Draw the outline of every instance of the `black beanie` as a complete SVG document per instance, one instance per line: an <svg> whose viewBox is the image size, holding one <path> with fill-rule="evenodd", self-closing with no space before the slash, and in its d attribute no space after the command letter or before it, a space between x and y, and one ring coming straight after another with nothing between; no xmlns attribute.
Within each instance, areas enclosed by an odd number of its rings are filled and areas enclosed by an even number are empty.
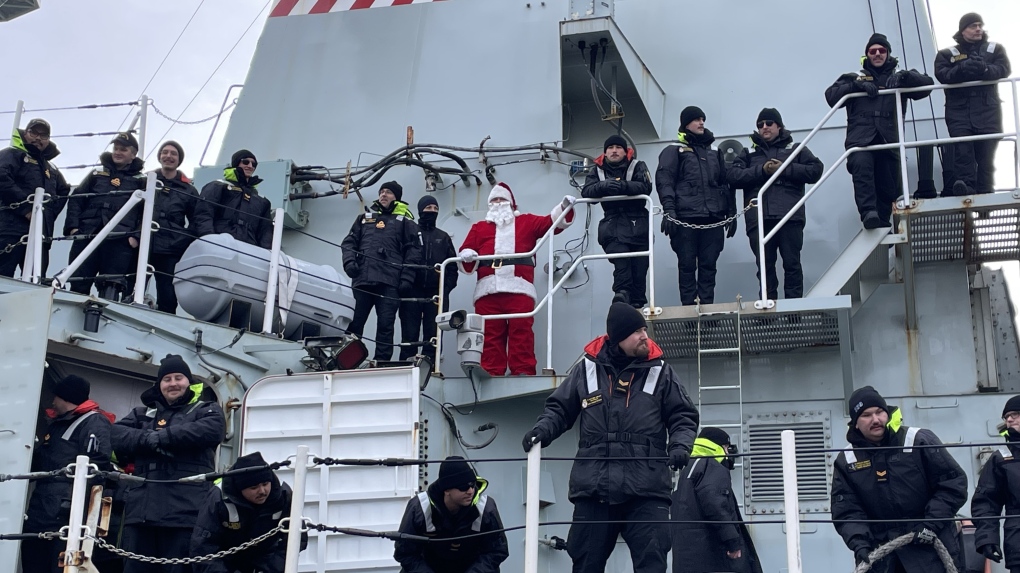
<svg viewBox="0 0 1020 573"><path fill-rule="evenodd" d="M268 467L260 452L254 452L240 457L239 457L230 469L234 470L246 468L263 466L262 469L229 476L232 483L239 491L266 482L273 482L273 473Z"/></svg>
<svg viewBox="0 0 1020 573"><path fill-rule="evenodd" d="M397 201L402 201L402 186L398 182L394 181L388 181L390 182L383 183L380 187L380 192L384 189L388 189L394 194Z"/></svg>
<svg viewBox="0 0 1020 573"><path fill-rule="evenodd" d="M241 160L248 158L252 159L255 167L257 167L258 163L257 159L254 154L250 151L246 149L242 149L235 152L231 157L231 162L230 166L233 168L239 168Z"/></svg>
<svg viewBox="0 0 1020 573"><path fill-rule="evenodd" d="M682 110L680 118L680 130L684 130L691 122L697 119L707 119L705 114L698 106L688 106Z"/></svg>
<svg viewBox="0 0 1020 573"><path fill-rule="evenodd" d="M115 138L111 142L111 144L119 144L126 147L133 147L137 153L140 145L134 135L128 132L122 132L117 134Z"/></svg>
<svg viewBox="0 0 1020 573"><path fill-rule="evenodd" d="M167 140L160 146L157 155L162 152L163 148L167 146L173 146L177 150L179 157L179 165L183 163L184 159L184 151L182 146L178 142L171 140Z"/></svg>
<svg viewBox="0 0 1020 573"><path fill-rule="evenodd" d="M966 14L962 16L959 22L958 31L961 32L972 24L976 22L983 22L982 17L976 13L972 12Z"/></svg>
<svg viewBox="0 0 1020 573"><path fill-rule="evenodd" d="M763 108L759 113L755 123L765 120L770 120L775 122L781 127L785 127L780 112L774 108Z"/></svg>
<svg viewBox="0 0 1020 573"><path fill-rule="evenodd" d="M870 38L868 42L865 47L865 54L867 54L868 49L873 45L877 44L882 46L886 48L887 52L891 53L891 46L887 38L884 34L874 33Z"/></svg>
<svg viewBox="0 0 1020 573"><path fill-rule="evenodd" d="M182 373L188 378L189 384L194 382L190 368L180 355L173 355L169 354L161 360L159 369L156 380L157 385L166 375L176 373Z"/></svg>
<svg viewBox="0 0 1020 573"><path fill-rule="evenodd" d="M617 145L621 147L626 151L628 148L628 143L625 138L617 134L614 134L607 138L604 143L603 154L610 146Z"/></svg>
<svg viewBox="0 0 1020 573"><path fill-rule="evenodd" d="M438 202L434 196L427 194L420 198L417 207L419 217L423 214L426 207L430 205L435 205L438 209L439 205Z"/></svg>
<svg viewBox="0 0 1020 573"><path fill-rule="evenodd" d="M85 379L76 375L69 375L56 383L53 388L54 395L72 404L79 405L89 400L90 390L90 383Z"/></svg>
<svg viewBox="0 0 1020 573"><path fill-rule="evenodd" d="M860 414L865 410L872 407L878 407L888 412L888 407L884 398L871 386L865 386L854 391L851 395L849 401L849 408L851 419L850 426L855 426Z"/></svg>
<svg viewBox="0 0 1020 573"><path fill-rule="evenodd" d="M731 444L730 435L722 429L714 427L704 427L700 432L698 437L709 440L718 445L723 446Z"/></svg>
<svg viewBox="0 0 1020 573"><path fill-rule="evenodd" d="M610 344L614 345L618 344L625 339L638 330L647 326L645 319L640 311L625 303L621 302L616 302L611 305L607 317L607 330L608 340Z"/></svg>
<svg viewBox="0 0 1020 573"><path fill-rule="evenodd" d="M470 465L463 457L457 456L449 456L440 464L439 476L434 486L440 491L444 491L468 484L473 483L477 481L477 475Z"/></svg>
<svg viewBox="0 0 1020 573"><path fill-rule="evenodd" d="M1002 417L1005 418L1006 413L1011 411L1015 411L1020 412L1020 395L1016 395L1007 400L1002 413Z"/></svg>

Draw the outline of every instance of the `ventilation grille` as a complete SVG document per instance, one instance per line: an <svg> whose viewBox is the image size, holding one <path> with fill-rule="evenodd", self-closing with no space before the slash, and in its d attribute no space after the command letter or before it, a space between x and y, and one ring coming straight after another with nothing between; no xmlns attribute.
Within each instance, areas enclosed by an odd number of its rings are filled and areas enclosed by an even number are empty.
<svg viewBox="0 0 1020 573"><path fill-rule="evenodd" d="M963 260L970 264L1020 259L1020 207L972 209L962 212L952 212L918 215L909 218L911 245L915 263Z"/></svg>
<svg viewBox="0 0 1020 573"><path fill-rule="evenodd" d="M742 352L752 354L782 353L806 348L838 346L840 342L838 315L836 311L805 311L800 313L777 314L766 316L746 316L741 318ZM697 357L698 343L698 327L697 318L672 320L656 320L654 326L655 341L663 350L667 360ZM706 350L733 348L737 347L737 325L734 315L717 318L703 318L701 324L701 349Z"/></svg>
<svg viewBox="0 0 1020 573"><path fill-rule="evenodd" d="M788 429L794 430L796 434L798 487L800 500L827 500L829 495L828 470L825 453L821 450L826 448L826 423L820 421L765 424L749 424L748 429L748 447L750 452L761 451L768 452L758 455L752 455L746 458L749 468L747 482L750 492L750 502L783 501L783 467L781 451L781 432ZM805 453L801 450L812 450Z"/></svg>

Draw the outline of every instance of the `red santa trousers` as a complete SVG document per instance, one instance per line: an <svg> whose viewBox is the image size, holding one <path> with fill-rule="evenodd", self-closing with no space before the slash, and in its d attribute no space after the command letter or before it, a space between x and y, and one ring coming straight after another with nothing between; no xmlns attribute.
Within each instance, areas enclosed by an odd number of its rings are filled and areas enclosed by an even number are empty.
<svg viewBox="0 0 1020 573"><path fill-rule="evenodd" d="M506 320L486 320L481 365L491 376L504 376L509 366L510 375L536 375L536 361L534 346L533 318L518 318ZM488 315L531 312L534 308L534 301L529 295L509 293L496 293L481 297L475 303L475 313L482 315Z"/></svg>

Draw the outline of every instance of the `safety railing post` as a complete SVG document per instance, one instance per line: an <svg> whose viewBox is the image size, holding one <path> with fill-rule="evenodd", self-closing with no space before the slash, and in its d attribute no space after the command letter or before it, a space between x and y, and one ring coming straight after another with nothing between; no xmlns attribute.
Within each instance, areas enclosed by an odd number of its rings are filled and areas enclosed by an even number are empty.
<svg viewBox="0 0 1020 573"><path fill-rule="evenodd" d="M551 372L553 368L553 299L552 295L555 281L556 266L554 260L555 254L554 245L554 241L551 237L548 243L548 278L547 295L549 299L547 307L547 315L546 328L547 332L546 341L546 369Z"/></svg>
<svg viewBox="0 0 1020 573"><path fill-rule="evenodd" d="M13 135L20 127L21 120L24 112L24 100L18 100L15 111L13 121L13 127L11 133L11 138L13 141Z"/></svg>
<svg viewBox="0 0 1020 573"><path fill-rule="evenodd" d="M910 207L911 202L909 192L905 135L905 115L903 98L897 88L892 95L886 97L894 97L896 104L896 117L898 140L898 151L900 163L900 171L902 190L902 208L906 209Z"/></svg>
<svg viewBox="0 0 1020 573"><path fill-rule="evenodd" d="M646 199L649 217L648 226L648 264L649 315L656 315L655 294L655 283L654 244L654 204L650 195Z"/></svg>
<svg viewBox="0 0 1020 573"><path fill-rule="evenodd" d="M144 197L144 190L136 190L125 203L113 216L110 220L89 242L80 254L64 269L54 277L52 286L60 288L94 252L112 231L124 218Z"/></svg>
<svg viewBox="0 0 1020 573"><path fill-rule="evenodd" d="M157 175L154 171L147 174L147 180L143 198L143 209L138 250L134 291L134 304L143 305L146 284L151 237Z"/></svg>
<svg viewBox="0 0 1020 573"><path fill-rule="evenodd" d="M74 467L74 471L70 512L70 517L66 545L64 555L64 573L78 573L79 567L76 563L82 540L82 526L88 494L89 457L84 455L78 455Z"/></svg>
<svg viewBox="0 0 1020 573"><path fill-rule="evenodd" d="M1010 80L1011 86L1014 111L1013 115L1014 119L1014 156L1015 182L1016 188L1020 189L1020 101L1018 101L1018 91L1017 84L1018 78L1013 78Z"/></svg>
<svg viewBox="0 0 1020 573"><path fill-rule="evenodd" d="M760 291L759 298L755 304L755 309L762 310L775 307L775 301L768 300L766 279L768 274L764 271L765 251L765 243L767 239L764 232L764 221L762 203L762 194L759 193L758 205L756 209L758 244L758 270L760 282Z"/></svg>
<svg viewBox="0 0 1020 573"><path fill-rule="evenodd" d="M781 434L781 439L783 466L784 503L787 549L788 573L802 573L800 528L799 499L797 476L795 434L794 430L784 430Z"/></svg>
<svg viewBox="0 0 1020 573"><path fill-rule="evenodd" d="M149 102L149 98L143 94L139 101L140 108L139 113L139 122L140 122L137 140L139 144L138 155L140 156L144 156L146 146L147 124L147 115Z"/></svg>
<svg viewBox="0 0 1020 573"><path fill-rule="evenodd" d="M272 244L265 306L265 310L262 329L263 334L272 334L272 326L276 311L276 302L278 287L280 253L284 223L284 211L281 207L275 210Z"/></svg>
<svg viewBox="0 0 1020 573"><path fill-rule="evenodd" d="M538 573L538 543L539 509L541 447L541 443L534 443L527 457L526 505L525 528L525 542L524 573Z"/></svg>
<svg viewBox="0 0 1020 573"><path fill-rule="evenodd" d="M24 260L22 266L22 281L38 284L39 278L45 269L41 269L42 264L43 238L43 204L45 193L44 187L37 187L34 192L27 246Z"/></svg>
<svg viewBox="0 0 1020 573"><path fill-rule="evenodd" d="M301 548L301 540L303 525L303 511L305 500L305 491L309 446L299 445L297 451L294 463L294 479L292 485L292 495L287 536L285 569L283 573L298 573L298 561Z"/></svg>

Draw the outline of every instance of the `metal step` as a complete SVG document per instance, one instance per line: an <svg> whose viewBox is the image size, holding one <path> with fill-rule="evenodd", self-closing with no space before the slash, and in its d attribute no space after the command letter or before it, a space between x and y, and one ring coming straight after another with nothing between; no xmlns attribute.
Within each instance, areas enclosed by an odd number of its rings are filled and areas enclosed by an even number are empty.
<svg viewBox="0 0 1020 573"><path fill-rule="evenodd" d="M736 353L740 352L740 348L735 347L731 348L721 348L703 349L699 350L699 354L715 354L732 353Z"/></svg>
<svg viewBox="0 0 1020 573"><path fill-rule="evenodd" d="M890 237L890 229L886 228L879 229L861 229L855 237L844 249L807 293L805 297L828 297L837 295L873 252Z"/></svg>

